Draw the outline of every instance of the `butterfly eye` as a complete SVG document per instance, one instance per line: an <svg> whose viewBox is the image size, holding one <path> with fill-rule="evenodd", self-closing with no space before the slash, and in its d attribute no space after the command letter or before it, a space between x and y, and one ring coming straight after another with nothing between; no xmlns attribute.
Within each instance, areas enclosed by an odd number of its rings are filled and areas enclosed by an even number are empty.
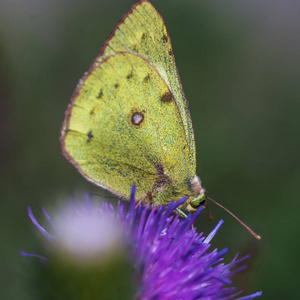
<svg viewBox="0 0 300 300"><path fill-rule="evenodd" d="M196 209L197 208L200 206L205 204L206 200L206 199L205 195L199 195L193 199L190 203L191 206Z"/></svg>

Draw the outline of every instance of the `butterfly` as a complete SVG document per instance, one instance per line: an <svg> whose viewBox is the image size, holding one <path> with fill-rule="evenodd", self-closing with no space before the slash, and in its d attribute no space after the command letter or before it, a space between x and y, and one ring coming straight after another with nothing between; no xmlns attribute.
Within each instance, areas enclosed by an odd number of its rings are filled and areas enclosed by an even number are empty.
<svg viewBox="0 0 300 300"><path fill-rule="evenodd" d="M87 180L124 199L129 199L131 186L136 185L136 201L143 204L148 203L160 205L167 204L172 200L177 201L185 196L189 199L179 207L187 211L194 211L206 201L205 192L196 173L196 153L193 128L189 110L177 69L169 35L162 17L149 1L143 0L136 3L114 28L89 70L80 80L65 114L60 140L63 154Z"/></svg>

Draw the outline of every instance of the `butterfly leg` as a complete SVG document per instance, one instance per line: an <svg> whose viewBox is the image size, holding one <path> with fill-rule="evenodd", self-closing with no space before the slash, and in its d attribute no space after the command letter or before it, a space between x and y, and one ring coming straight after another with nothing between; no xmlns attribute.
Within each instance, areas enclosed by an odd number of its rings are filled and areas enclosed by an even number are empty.
<svg viewBox="0 0 300 300"><path fill-rule="evenodd" d="M142 197L138 202L135 207L136 210L139 206L140 205L141 205L144 200L148 197L151 199L152 199L152 193L150 192L146 193L148 194L144 194L146 195Z"/></svg>
<svg viewBox="0 0 300 300"><path fill-rule="evenodd" d="M183 211L178 208L176 208L177 213L182 216L182 217L187 218L187 216Z"/></svg>
<svg viewBox="0 0 300 300"><path fill-rule="evenodd" d="M212 221L214 218L210 209L210 208L206 202L205 208L207 208L208 218L209 221Z"/></svg>
<svg viewBox="0 0 300 300"><path fill-rule="evenodd" d="M183 211L178 208L176 209L177 213L178 213L185 218L187 218L187 216ZM194 224L192 224L191 228L193 229L194 228Z"/></svg>

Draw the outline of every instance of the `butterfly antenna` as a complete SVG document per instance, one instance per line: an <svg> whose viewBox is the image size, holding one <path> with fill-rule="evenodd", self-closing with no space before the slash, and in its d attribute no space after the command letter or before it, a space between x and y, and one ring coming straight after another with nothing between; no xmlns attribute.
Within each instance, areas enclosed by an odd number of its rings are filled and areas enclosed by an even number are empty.
<svg viewBox="0 0 300 300"><path fill-rule="evenodd" d="M244 223L236 216L230 211L226 208L211 198L207 197L205 198L211 201L220 207L228 213L240 223L253 237L259 240L261 239L261 236L257 234L249 227Z"/></svg>
<svg viewBox="0 0 300 300"><path fill-rule="evenodd" d="M206 201L205 207L207 211L208 219L209 221L213 221L214 218L209 206L207 202Z"/></svg>

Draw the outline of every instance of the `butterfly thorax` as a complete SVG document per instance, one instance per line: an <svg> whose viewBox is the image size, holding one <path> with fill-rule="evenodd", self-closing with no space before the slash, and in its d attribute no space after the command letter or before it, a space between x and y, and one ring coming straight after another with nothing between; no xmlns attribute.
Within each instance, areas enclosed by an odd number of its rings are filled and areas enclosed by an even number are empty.
<svg viewBox="0 0 300 300"><path fill-rule="evenodd" d="M153 205L157 204L159 206L163 205L168 205L172 201L178 201L184 197L188 197L187 201L184 202L179 208L186 211L196 211L200 205L202 205L205 201L205 191L201 184L200 178L196 175L191 178L187 178L185 181L181 182L172 181L169 175L163 174L159 179L157 184L155 188L145 199L144 203L150 203Z"/></svg>

